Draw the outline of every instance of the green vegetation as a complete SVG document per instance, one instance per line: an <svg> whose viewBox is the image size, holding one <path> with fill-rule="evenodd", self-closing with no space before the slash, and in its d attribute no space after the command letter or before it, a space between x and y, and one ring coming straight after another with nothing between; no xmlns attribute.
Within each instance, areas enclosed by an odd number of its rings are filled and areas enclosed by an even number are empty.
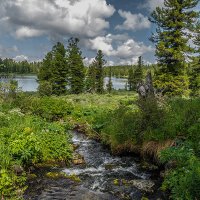
<svg viewBox="0 0 200 200"><path fill-rule="evenodd" d="M19 102L23 112L27 112L31 115L38 115L49 121L56 120L62 117L68 128L72 128L79 124L78 130L88 134L90 137L95 138L110 146L113 153L120 154L127 152L139 153L146 158L152 159L156 162L165 164L171 166L165 173L165 179L162 188L164 190L170 189L172 191L171 196L174 199L199 199L199 188L197 183L199 180L199 166L200 148L199 144L200 138L199 132L200 126L200 98L184 99L180 98L160 99L155 99L152 97L142 101L133 93L127 92L124 94L116 94L98 95L92 94L72 95L57 97L23 97L24 101ZM196 181L193 181L194 176ZM189 198L182 198L187 196ZM190 187L187 185L193 185Z"/></svg>

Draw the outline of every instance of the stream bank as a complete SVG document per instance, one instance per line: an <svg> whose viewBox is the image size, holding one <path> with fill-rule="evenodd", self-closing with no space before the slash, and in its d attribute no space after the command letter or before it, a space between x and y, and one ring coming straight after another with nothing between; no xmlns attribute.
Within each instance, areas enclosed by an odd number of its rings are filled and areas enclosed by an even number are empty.
<svg viewBox="0 0 200 200"><path fill-rule="evenodd" d="M86 200L114 200L123 199L138 200L146 198L152 200L164 200L168 198L159 189L162 181L159 175L159 169L145 170L143 169L139 160L131 156L113 156L110 151L97 141L90 139L88 139L86 135L72 131L72 143L77 147L75 151L76 158L78 154L82 161L76 162L71 166L67 168L39 169L36 173L38 177L29 182L29 188L26 192L24 198L27 199L40 200L47 199L45 200L55 199ZM64 173L67 177L51 178L44 175L48 173L48 169L53 172ZM68 177L79 177L81 181L74 181Z"/></svg>

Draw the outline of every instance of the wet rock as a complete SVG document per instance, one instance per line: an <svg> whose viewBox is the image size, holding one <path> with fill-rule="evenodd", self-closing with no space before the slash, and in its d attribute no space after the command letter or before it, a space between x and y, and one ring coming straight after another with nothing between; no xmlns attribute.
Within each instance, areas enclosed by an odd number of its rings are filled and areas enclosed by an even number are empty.
<svg viewBox="0 0 200 200"><path fill-rule="evenodd" d="M73 145L73 150L77 150L78 149L80 145L78 144L73 144L72 147Z"/></svg>
<svg viewBox="0 0 200 200"><path fill-rule="evenodd" d="M106 164L105 167L106 170L111 170L117 167L116 165L112 164Z"/></svg>
<svg viewBox="0 0 200 200"><path fill-rule="evenodd" d="M72 163L75 165L84 165L85 163L84 157L82 155L75 153L73 156Z"/></svg>
<svg viewBox="0 0 200 200"><path fill-rule="evenodd" d="M132 180L128 181L130 180L120 179L115 179L113 182L114 185L123 186L123 185L127 186L131 186L135 187L140 190L144 192L148 192L149 193L153 192L153 188L155 185L156 184L152 181L148 180Z"/></svg>
<svg viewBox="0 0 200 200"><path fill-rule="evenodd" d="M148 180L131 180L130 182L132 185L140 190L144 191L145 192L153 192L153 188L155 185L156 184L152 181Z"/></svg>

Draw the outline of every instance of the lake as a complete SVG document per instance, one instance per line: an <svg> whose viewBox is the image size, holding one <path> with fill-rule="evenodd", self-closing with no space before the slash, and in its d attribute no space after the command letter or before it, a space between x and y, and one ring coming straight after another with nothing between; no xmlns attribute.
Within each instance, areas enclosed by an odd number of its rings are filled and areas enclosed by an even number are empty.
<svg viewBox="0 0 200 200"><path fill-rule="evenodd" d="M18 82L19 87L23 90L22 91L26 92L27 91L32 92L33 90L33 92L37 91L38 86L37 77L38 76L17 76L13 79L15 80L19 81ZM127 79L123 78L118 78L112 77L113 88L117 90L122 89L124 89L127 81ZM107 76L105 79L104 77L104 81L105 85L106 85L109 79L108 78ZM1 79L1 81L6 81L6 79Z"/></svg>

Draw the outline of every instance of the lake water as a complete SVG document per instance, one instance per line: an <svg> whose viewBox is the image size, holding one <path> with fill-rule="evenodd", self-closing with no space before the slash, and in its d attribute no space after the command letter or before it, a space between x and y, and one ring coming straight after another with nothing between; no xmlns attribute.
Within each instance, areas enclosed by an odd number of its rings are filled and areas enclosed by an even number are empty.
<svg viewBox="0 0 200 200"><path fill-rule="evenodd" d="M38 76L17 76L17 77L13 79L18 81L18 83L19 87L23 90L21 91L29 91L29 92L33 91L37 91L38 86L37 77ZM114 77L112 78L113 88L117 90L122 89L126 88L125 87L125 85L127 81L127 79L121 78L116 78ZM107 76L104 80L104 81L106 85L108 81L108 77ZM0 80L3 81L1 80L5 81L5 79Z"/></svg>

